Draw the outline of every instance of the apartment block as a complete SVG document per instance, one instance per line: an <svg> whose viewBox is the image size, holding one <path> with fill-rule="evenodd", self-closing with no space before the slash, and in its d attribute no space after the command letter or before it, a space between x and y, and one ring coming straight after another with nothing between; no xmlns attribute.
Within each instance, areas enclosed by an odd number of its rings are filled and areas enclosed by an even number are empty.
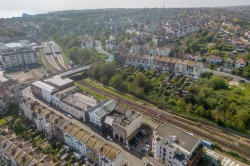
<svg viewBox="0 0 250 166"><path fill-rule="evenodd" d="M38 60L34 50L33 51L31 44L28 42L30 41L21 41L17 43L11 43L3 44L5 43L0 43L0 61L2 64L4 69L6 70L14 68L18 68L20 67L22 68L26 66L38 64Z"/></svg>
<svg viewBox="0 0 250 166"><path fill-rule="evenodd" d="M196 166L203 154L203 148L201 144L201 140L190 134L178 128L167 123L158 126L153 132L152 151L154 155L154 158L164 165L169 166L184 166L182 165L191 166Z"/></svg>

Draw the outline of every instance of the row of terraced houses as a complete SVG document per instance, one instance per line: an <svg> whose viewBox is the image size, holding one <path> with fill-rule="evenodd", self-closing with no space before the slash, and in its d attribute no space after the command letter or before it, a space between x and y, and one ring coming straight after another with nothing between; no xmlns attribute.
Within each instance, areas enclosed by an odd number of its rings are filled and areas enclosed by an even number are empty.
<svg viewBox="0 0 250 166"><path fill-rule="evenodd" d="M92 134L70 122L63 117L56 114L51 110L42 105L36 101L30 98L26 98L21 102L20 107L24 112L25 117L32 121L36 126L39 131L45 132L48 139L55 138L64 143L73 149L79 156L79 158L83 157L87 157L91 161L96 164L102 166L109 166L122 165L123 161L123 155L120 150L112 146L106 142L96 137Z"/></svg>
<svg viewBox="0 0 250 166"><path fill-rule="evenodd" d="M140 66L144 68L146 70L150 69L154 69L164 73L169 72L173 72L182 74L186 75L190 75L194 77L198 77L203 73L204 69L203 63L190 60L183 60L169 57L159 56L155 56L144 54L143 55L139 54L130 54L132 55L127 55L125 58L125 65L129 66L129 65L137 67Z"/></svg>

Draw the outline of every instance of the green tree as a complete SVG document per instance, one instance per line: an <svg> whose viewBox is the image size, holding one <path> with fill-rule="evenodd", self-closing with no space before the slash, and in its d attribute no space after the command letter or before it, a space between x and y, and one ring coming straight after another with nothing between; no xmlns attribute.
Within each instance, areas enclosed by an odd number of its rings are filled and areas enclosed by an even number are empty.
<svg viewBox="0 0 250 166"><path fill-rule="evenodd" d="M21 135L25 132L26 128L24 124L23 123L20 118L16 118L18 119L15 119L13 126L14 131L19 135Z"/></svg>
<svg viewBox="0 0 250 166"><path fill-rule="evenodd" d="M144 85L146 79L145 75L141 72L137 74L133 81L134 85L139 86L140 87Z"/></svg>
<svg viewBox="0 0 250 166"><path fill-rule="evenodd" d="M226 80L220 77L213 77L208 81L208 85L214 89L214 90L227 89L228 89L228 83L225 81Z"/></svg>
<svg viewBox="0 0 250 166"><path fill-rule="evenodd" d="M113 87L119 89L120 91L122 86L123 80L123 79L121 75L122 74L116 74L110 81L110 85L113 86Z"/></svg>

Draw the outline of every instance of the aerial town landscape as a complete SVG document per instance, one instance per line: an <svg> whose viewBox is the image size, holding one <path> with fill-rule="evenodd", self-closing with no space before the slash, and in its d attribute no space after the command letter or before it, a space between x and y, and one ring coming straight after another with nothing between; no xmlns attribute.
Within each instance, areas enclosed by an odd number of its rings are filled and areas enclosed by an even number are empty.
<svg viewBox="0 0 250 166"><path fill-rule="evenodd" d="M198 8L166 8L164 2L161 8L117 8L56 11L32 15L24 13L19 17L0 18L0 166L140 166L246 166L250 164L250 5L225 7Z"/></svg>

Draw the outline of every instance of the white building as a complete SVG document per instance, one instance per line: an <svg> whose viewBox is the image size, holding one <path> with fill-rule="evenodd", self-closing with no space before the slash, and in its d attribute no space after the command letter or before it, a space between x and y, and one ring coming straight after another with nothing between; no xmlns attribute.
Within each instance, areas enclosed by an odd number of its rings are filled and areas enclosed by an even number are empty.
<svg viewBox="0 0 250 166"><path fill-rule="evenodd" d="M57 76L52 76L54 77L50 78L43 81L45 82L56 88L61 90L64 89L68 88L69 87L74 85L74 81L68 78L63 78L59 75L55 75Z"/></svg>
<svg viewBox="0 0 250 166"><path fill-rule="evenodd" d="M154 158L158 161L167 166L181 166L186 165L190 166L192 165L196 165L200 159L203 153L201 142L201 140L176 127L166 123L163 125L159 125L153 132L152 151L154 154Z"/></svg>
<svg viewBox="0 0 250 166"><path fill-rule="evenodd" d="M52 86L40 81L36 81L31 84L31 90L34 95L41 98L46 101L50 103L51 103L52 99L52 95L57 91L57 89L53 87Z"/></svg>
<svg viewBox="0 0 250 166"><path fill-rule="evenodd" d="M141 127L142 123L142 115L130 110L126 110L126 111L123 115L117 116L115 118L112 124L113 132L113 137L123 143L129 144L128 143L128 142L131 138L131 135L135 135L133 134L139 131L137 130Z"/></svg>
<svg viewBox="0 0 250 166"><path fill-rule="evenodd" d="M1 43L0 46L0 61L2 64L4 69L9 69L13 67L22 67L31 65L39 63L36 55L30 44L22 42L19 43L11 43L5 44Z"/></svg>
<svg viewBox="0 0 250 166"><path fill-rule="evenodd" d="M244 59L243 58L239 58L241 59L236 60L235 67L237 69L244 68L246 65L246 63Z"/></svg>
<svg viewBox="0 0 250 166"><path fill-rule="evenodd" d="M86 111L95 106L99 103L99 100L90 95L84 94L78 92L77 88L73 87L71 87L61 91L60 91L56 93L52 96L52 104L58 107L62 110L66 112L79 119L82 119L85 123L86 119Z"/></svg>
<svg viewBox="0 0 250 166"><path fill-rule="evenodd" d="M97 127L101 128L104 120L106 116L110 114L115 108L117 104L118 103L114 100L108 100L110 101L105 101L99 104L92 108L88 111L88 122L96 126Z"/></svg>
<svg viewBox="0 0 250 166"><path fill-rule="evenodd" d="M56 136L61 141L62 141L80 155L80 157L85 156L89 159L101 166L118 166L122 165L123 161L123 156L122 152L118 149L103 141L97 138L93 135L75 125L71 123L66 119L62 117L57 115L50 110L40 104L40 103L36 102L29 98L30 99L24 99L20 106L23 111L25 116L34 122L34 123L40 131L44 131L48 137L52 136ZM1 148L1 141L0 146Z"/></svg>

